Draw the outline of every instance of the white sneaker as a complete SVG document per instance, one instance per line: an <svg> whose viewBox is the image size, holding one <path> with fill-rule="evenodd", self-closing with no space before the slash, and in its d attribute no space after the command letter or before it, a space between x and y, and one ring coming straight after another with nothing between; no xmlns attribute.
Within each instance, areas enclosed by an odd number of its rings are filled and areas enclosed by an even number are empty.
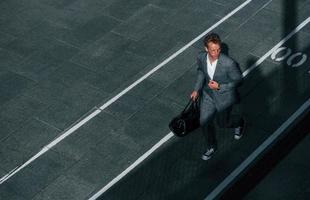
<svg viewBox="0 0 310 200"><path fill-rule="evenodd" d="M204 154L203 154L201 158L206 161L207 160L209 160L213 155L215 151L215 149L213 148L208 149Z"/></svg>
<svg viewBox="0 0 310 200"><path fill-rule="evenodd" d="M236 129L235 127L234 134L234 139L237 140L238 140L243 136L242 131L242 127L237 127Z"/></svg>

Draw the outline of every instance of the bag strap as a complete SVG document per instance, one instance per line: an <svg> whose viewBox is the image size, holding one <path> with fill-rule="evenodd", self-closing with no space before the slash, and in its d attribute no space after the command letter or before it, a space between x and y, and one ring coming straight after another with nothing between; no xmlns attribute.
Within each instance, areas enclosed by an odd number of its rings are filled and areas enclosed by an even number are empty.
<svg viewBox="0 0 310 200"><path fill-rule="evenodd" d="M189 107L190 109L190 107L193 103L195 107L198 107L197 102L198 98L194 99L196 100L190 99L189 101L185 107L182 112L182 115Z"/></svg>

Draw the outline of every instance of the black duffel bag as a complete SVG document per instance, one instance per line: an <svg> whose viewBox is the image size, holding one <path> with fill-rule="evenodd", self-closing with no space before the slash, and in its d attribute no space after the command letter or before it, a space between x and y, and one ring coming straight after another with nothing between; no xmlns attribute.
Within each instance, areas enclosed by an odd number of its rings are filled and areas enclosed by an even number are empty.
<svg viewBox="0 0 310 200"><path fill-rule="evenodd" d="M181 137L182 137L186 135L200 126L199 121L200 113L198 100L193 101L195 100L190 99L190 100L184 109L179 115L172 119L170 123L169 124L169 128L176 136Z"/></svg>

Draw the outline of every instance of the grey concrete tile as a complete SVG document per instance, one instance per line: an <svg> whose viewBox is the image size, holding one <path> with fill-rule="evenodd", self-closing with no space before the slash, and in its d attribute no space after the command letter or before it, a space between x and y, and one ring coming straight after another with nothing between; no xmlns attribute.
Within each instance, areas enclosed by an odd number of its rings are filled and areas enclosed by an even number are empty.
<svg viewBox="0 0 310 200"><path fill-rule="evenodd" d="M53 41L42 37L39 38L34 35L30 34L28 34L21 37L19 37L6 45L4 48L7 50L12 52L18 55L25 57L27 57L37 52L42 51L47 47L52 45Z"/></svg>
<svg viewBox="0 0 310 200"><path fill-rule="evenodd" d="M236 13L229 19L227 20L231 20L239 24L241 24L245 23L250 20L254 16L268 5L269 5L271 1L267 0L262 0L260 1L250 2L250 3L246 5L243 9L240 10ZM242 3L242 2L239 1L235 7L236 7ZM227 1L225 2L229 2L231 1ZM235 2L236 4L236 1Z"/></svg>
<svg viewBox="0 0 310 200"><path fill-rule="evenodd" d="M0 34L0 47L2 47L9 43L15 39L16 39L16 37L10 34L5 33L1 31Z"/></svg>
<svg viewBox="0 0 310 200"><path fill-rule="evenodd" d="M115 73L117 72L119 74L125 74L129 77L131 77L136 74L138 73L147 66L151 64L153 60L148 58L149 57L140 56L136 54L129 52L123 52L119 57L118 59L113 60L110 64L106 66L105 71Z"/></svg>
<svg viewBox="0 0 310 200"><path fill-rule="evenodd" d="M163 91L158 97L164 101L166 101L173 102L181 106L178 110L181 112L180 108L181 109L183 109L188 102L190 97L191 92L193 91L194 85L196 78L197 75L196 70L189 70L183 74L181 77L177 79L166 88ZM196 65L193 65L192 68L196 68Z"/></svg>
<svg viewBox="0 0 310 200"><path fill-rule="evenodd" d="M116 33L112 32L109 32L106 34L101 38L93 43L89 45L85 51L90 51L94 53L94 54L98 56L99 53L103 53L105 51L103 50L115 51L119 52L126 51L128 47L128 46L134 41L130 39Z"/></svg>
<svg viewBox="0 0 310 200"><path fill-rule="evenodd" d="M276 112L277 110L277 115L284 117L287 119L296 111L300 108L302 104L303 104L308 100L309 96L309 90L305 93L301 94L293 92L287 93L289 92L284 92L276 99L275 100L273 104L275 108L273 108Z"/></svg>
<svg viewBox="0 0 310 200"><path fill-rule="evenodd" d="M166 19L165 20L166 16L170 16L168 11L163 9L150 4L149 4L140 9L136 14L129 18L126 22L121 24L112 30L115 32L119 34L130 38L137 41L148 34L154 27L154 26L158 26L164 23Z"/></svg>
<svg viewBox="0 0 310 200"><path fill-rule="evenodd" d="M94 86L103 90L104 92L111 93L119 89L123 89L131 84L139 78L140 78L139 72L149 66L154 60L143 56L136 55L130 52L124 52L123 54L119 55L118 59L115 59L108 64L103 72L95 75L97 76L92 78L94 79L89 80L89 83Z"/></svg>
<svg viewBox="0 0 310 200"><path fill-rule="evenodd" d="M225 6L231 6L240 5L242 2L243 1L237 0L228 1L224 0L210 0L218 4Z"/></svg>
<svg viewBox="0 0 310 200"><path fill-rule="evenodd" d="M173 50L173 54L176 50L174 52L174 48L182 43L184 47L184 42L188 42L193 38L192 34L188 31L179 29L172 26L168 24L163 24L152 28L148 34L144 36L137 42L133 43L129 46L128 50L133 52L139 55L149 56L155 58L162 58L162 56L168 57L167 53Z"/></svg>
<svg viewBox="0 0 310 200"><path fill-rule="evenodd" d="M32 97L36 98L38 101L43 103L47 105L57 102L63 97L68 89L68 86L61 83L49 81L47 80L39 83L36 87L28 89L25 93L25 96Z"/></svg>
<svg viewBox="0 0 310 200"><path fill-rule="evenodd" d="M168 128L168 124L172 118L176 115L177 107L173 102L164 102L159 100L156 98L150 102L147 106L140 110L136 113L127 121L129 123L124 124L124 130L125 134L133 138L136 142L142 146L146 145L153 145L159 141L163 137L170 132Z"/></svg>
<svg viewBox="0 0 310 200"><path fill-rule="evenodd" d="M234 46L229 47L228 45L229 50L229 54L228 55L238 64L240 68L242 73L244 72L254 65L260 58L260 57L253 55L246 50L242 49L236 50ZM251 71L250 73L252 73Z"/></svg>
<svg viewBox="0 0 310 200"><path fill-rule="evenodd" d="M101 49L97 49L99 50L82 51L72 58L72 62L73 62L82 66L96 73L96 72L103 73L107 65L111 62L116 59L121 55L118 51L113 51Z"/></svg>
<svg viewBox="0 0 310 200"><path fill-rule="evenodd" d="M23 93L26 89L34 87L35 83L32 81L24 77L14 73L10 72L6 72L4 73L0 73L0 87L1 99L0 101L2 105L8 101L18 96Z"/></svg>
<svg viewBox="0 0 310 200"><path fill-rule="evenodd" d="M136 1L130 0L114 0L110 5L103 10L103 12L110 16L112 16L120 20L126 20L137 12L143 7L147 5L151 0Z"/></svg>
<svg viewBox="0 0 310 200"><path fill-rule="evenodd" d="M113 137L119 137L129 145L132 147L131 154L127 154L128 158L131 158L135 160L148 150L151 146L158 142L159 138L154 139L155 136L150 135L147 133L142 133L142 131L137 130L137 128L130 122L126 121L122 121L121 123L122 125L117 129L113 131L113 132L115 136ZM96 151L100 152L103 151L104 153L104 146L102 146ZM108 151L112 151L114 149L112 149ZM137 151L132 151L135 150Z"/></svg>
<svg viewBox="0 0 310 200"><path fill-rule="evenodd" d="M18 129L28 123L30 119L37 115L39 113L44 109L46 108L46 105L41 103L34 98L23 96L19 96L9 101L1 106L0 119L1 127L0 136L1 134L0 140L2 140L8 136L14 131Z"/></svg>
<svg viewBox="0 0 310 200"><path fill-rule="evenodd" d="M1 141L6 138L14 131L20 127L18 126L22 126L25 122L26 123L25 121L21 122L15 122L15 124L13 120L13 122L7 121L6 121L5 117L1 117L0 120L0 124L1 128L0 133L0 141Z"/></svg>
<svg viewBox="0 0 310 200"><path fill-rule="evenodd" d="M283 88L279 89L279 82L276 81L275 80L273 84L270 80L272 79L271 76L269 80L264 80L260 83L256 85L255 89L252 90L248 95L243 97L242 100L245 104L245 109L258 114L263 112L267 115L276 115L277 111L280 109L278 105L273 105L273 101L279 96L280 96L285 89Z"/></svg>
<svg viewBox="0 0 310 200"><path fill-rule="evenodd" d="M269 113L271 112L261 113L263 112L257 113L253 108L257 105L252 104L252 109L243 109L245 110L244 112L248 123L256 129L264 131L269 133L270 134L274 133L274 132L288 119L281 116L274 114Z"/></svg>
<svg viewBox="0 0 310 200"><path fill-rule="evenodd" d="M57 41L54 41L52 46L44 51L45 52L58 59L67 60L71 59L72 57L78 53L79 49L75 47L68 44L64 43L61 42L56 40Z"/></svg>
<svg viewBox="0 0 310 200"><path fill-rule="evenodd" d="M133 96L129 94L126 94L126 95L122 97L115 102L103 111L112 115L121 120L125 120L129 118L136 112L142 108L147 102L141 98L137 96Z"/></svg>
<svg viewBox="0 0 310 200"><path fill-rule="evenodd" d="M160 7L165 9L169 9L171 13L172 12L176 12L174 11L179 10L186 6L191 2L187 0L178 0L180 1L173 0L169 1L161 0L157 0L151 3L153 4Z"/></svg>
<svg viewBox="0 0 310 200"><path fill-rule="evenodd" d="M6 16L2 16L0 19L1 23L0 22L0 27L2 31L16 36L20 36L31 30L33 28L37 26L41 23L42 23L43 18L38 16L38 15L42 16L43 13L40 12L40 10L32 9L29 10L28 9L22 10L21 10L17 13L15 15L10 13ZM9 10L11 10L17 6L12 6L14 7L9 8Z"/></svg>
<svg viewBox="0 0 310 200"><path fill-rule="evenodd" d="M68 31L75 29L82 25L86 23L93 18L98 16L93 13L86 10L78 11L74 8L74 4L71 4L72 8L69 7L65 9L54 9L50 7L47 7L46 12L47 14L45 20L55 25L60 28L63 28Z"/></svg>
<svg viewBox="0 0 310 200"><path fill-rule="evenodd" d="M58 130L53 127L51 127L44 123L34 119L31 119L28 124L22 127L17 130L6 139L3 142L12 147L14 147L20 151L22 153L25 149L33 155L38 152L53 139L60 133L60 130Z"/></svg>
<svg viewBox="0 0 310 200"><path fill-rule="evenodd" d="M86 182L76 177L70 177L62 175L59 177L51 184L41 192L38 194L32 199L36 200L45 199L53 200L51 199L60 200L72 200L70 199L80 200L85 199L87 196L94 188Z"/></svg>
<svg viewBox="0 0 310 200"><path fill-rule="evenodd" d="M24 117L26 120L26 118L30 118L41 112L47 105L43 103L42 103L35 98L21 95L21 96L16 97L5 104L3 104L1 108L0 115L1 117L5 117L10 121L14 121Z"/></svg>
<svg viewBox="0 0 310 200"><path fill-rule="evenodd" d="M269 36L275 31L274 27L278 25L278 24L281 19L280 17L271 12L266 10L262 10L246 23L239 28L238 30L231 34L226 38L227 43L236 46L236 49L243 49L247 51L251 51L257 44L259 42L263 40Z"/></svg>
<svg viewBox="0 0 310 200"><path fill-rule="evenodd" d="M274 0L276 1L272 1L266 8L273 11L274 12L283 13L288 12L292 12L293 7L294 8L296 9L296 13L303 10L304 9L304 5L307 4L307 0L302 0L295 2L287 2L283 0Z"/></svg>
<svg viewBox="0 0 310 200"><path fill-rule="evenodd" d="M6 182L6 184L19 194L23 196L27 199L30 199L49 185L58 177L74 164L73 160L69 158L66 158L54 152L49 151L35 161L33 162Z"/></svg>
<svg viewBox="0 0 310 200"><path fill-rule="evenodd" d="M1 67L0 72L3 71L8 70L12 67L18 66L22 61L23 63L24 58L25 57L21 56L0 48L0 65Z"/></svg>
<svg viewBox="0 0 310 200"><path fill-rule="evenodd" d="M119 22L112 18L105 16L101 16L91 19L84 24L80 25L72 30L63 35L59 38L61 40L82 48L85 47L92 42L97 40L104 36L104 34L112 30Z"/></svg>
<svg viewBox="0 0 310 200"><path fill-rule="evenodd" d="M103 12L104 14L104 9L108 6L112 4L115 1L105 0L94 0L90 2L87 0L76 0L68 6L65 8L75 12L77 14L83 16L84 11L85 12L90 12L88 13L96 16L98 15L102 15Z"/></svg>
<svg viewBox="0 0 310 200"><path fill-rule="evenodd" d="M110 32L100 39L91 44L84 50L80 52L75 56L72 58L72 62L80 64L96 72L103 72L105 68L108 64L114 60L119 58L121 55L120 51L121 52L127 51L127 49L129 45L132 41L131 40L119 35Z"/></svg>
<svg viewBox="0 0 310 200"><path fill-rule="evenodd" d="M2 162L0 163L0 167L7 172L6 173L6 174L17 167L20 166L32 156L32 154L24 148L22 151L13 146L10 146L10 144L2 143L1 147L0 148L0 155Z"/></svg>
<svg viewBox="0 0 310 200"><path fill-rule="evenodd" d="M80 180L87 183L87 185L93 187L100 188L106 184L110 181L125 169L125 166L123 167L119 164L118 159L119 158L114 155L110 155L109 157L105 157L102 155L96 152L92 151L84 156L84 157L71 168L66 172L67 176L71 176L76 177Z"/></svg>
<svg viewBox="0 0 310 200"><path fill-rule="evenodd" d="M46 80L50 74L58 68L60 67L60 65L63 61L57 58L51 56L50 54L46 53L39 52L29 57L29 58L19 65L15 65L10 68L10 71L25 77L36 82L43 81L41 80Z"/></svg>
<svg viewBox="0 0 310 200"><path fill-rule="evenodd" d="M198 54L198 50L194 48L188 48L187 50L167 64L161 69L154 73L150 78L156 82L164 86L167 86L183 75L187 71L192 68L195 62L196 62L196 58Z"/></svg>
<svg viewBox="0 0 310 200"><path fill-rule="evenodd" d="M289 45L293 42L288 41L288 45L287 46L293 49L294 52L299 52L299 51L304 53L308 55L309 55L310 51L309 49L310 41L309 43L310 38L310 34L307 32L303 32L302 30L304 29L301 29L301 31L297 33L296 37L292 38L296 44L295 43L294 47L293 47ZM307 65L309 61L307 58L307 62L303 65ZM306 26L304 27L308 27L310 26Z"/></svg>
<svg viewBox="0 0 310 200"><path fill-rule="evenodd" d="M140 75L137 70L134 74L134 71L130 71L129 75L125 70L119 71L109 71L107 70L103 73L98 73L91 79L90 79L88 83L97 88L107 93L116 94L130 85L135 81L139 79L142 76ZM119 62L124 62L122 61L115 61L116 65ZM138 67L143 67L143 65L139 64ZM119 65L121 68L122 66ZM127 67L125 66L123 66L123 67ZM134 58L135 59L138 57Z"/></svg>
<svg viewBox="0 0 310 200"><path fill-rule="evenodd" d="M224 6L215 3L211 1L205 2L206 1L197 0L193 1L192 1L172 16L166 20L168 24L179 29L193 32L198 35L197 33L201 33L216 22L221 18L228 13L228 8ZM214 10L218 10L215 13Z"/></svg>
<svg viewBox="0 0 310 200"><path fill-rule="evenodd" d="M154 81L149 78L147 78L140 84L139 84L130 91L130 95L132 95L143 100L148 101L152 99L163 91L164 87L162 86L158 83Z"/></svg>
<svg viewBox="0 0 310 200"><path fill-rule="evenodd" d="M68 106L63 103L57 103L59 104L54 104L38 116L38 119L44 121L44 122L50 124L48 125L54 126L61 130L63 130L67 128L74 123L79 120L79 119L85 112L78 110L78 111L69 106Z"/></svg>
<svg viewBox="0 0 310 200"><path fill-rule="evenodd" d="M40 2L41 7L43 7L45 14L45 19L50 22L60 27L67 29L74 29L86 23L90 20L96 17L102 16L104 14L103 9L107 6L113 2L106 0L95 0L90 2L86 0L74 0L76 1L64 2L62 3L69 3L61 9L53 7L48 5L48 3Z"/></svg>
<svg viewBox="0 0 310 200"><path fill-rule="evenodd" d="M105 158L112 160L113 163L117 163L118 166L120 166L120 170L124 170L123 166L128 166L129 164L134 162L138 157L144 153L145 152L141 152L140 146L131 138L126 135L121 134L117 134L117 132L116 132L107 137L95 145L94 151L97 152Z"/></svg>
<svg viewBox="0 0 310 200"><path fill-rule="evenodd" d="M44 0L39 3L50 5L49 6L59 9L63 9L68 6L69 6L77 0L68 0L70 1L62 0L58 1L54 0L50 1Z"/></svg>
<svg viewBox="0 0 310 200"><path fill-rule="evenodd" d="M0 11L0 18L6 18L12 15L16 15L17 14L23 10L31 8L34 5L33 2L29 1L21 0L22 1L14 0L10 1L6 0L2 1L1 0ZM16 9L11 9L14 8Z"/></svg>
<svg viewBox="0 0 310 200"><path fill-rule="evenodd" d="M70 88L64 90L63 96L59 96L60 101L52 102L49 107L38 115L39 119L52 125L62 130L67 128L82 117L85 114L89 112L97 105L106 97L96 89L94 89L82 83L83 84L76 85ZM49 99L46 100L49 101Z"/></svg>
<svg viewBox="0 0 310 200"><path fill-rule="evenodd" d="M80 67L71 63L67 62L52 74L50 76L48 80L41 81L38 86L26 92L26 96L33 96L41 102L43 102L49 105L60 101L64 101L68 104L72 104L69 102L81 103L84 101L93 103L92 107L96 105L107 98L106 94L101 89L101 91L89 84L95 75L87 70ZM86 95L90 95L91 92L94 99L87 98Z"/></svg>
<svg viewBox="0 0 310 200"><path fill-rule="evenodd" d="M0 199L4 199L17 200L25 200L25 198L24 197L19 195L15 192L9 187L5 185L2 185L0 188Z"/></svg>
<svg viewBox="0 0 310 200"><path fill-rule="evenodd" d="M93 107L98 106L99 103L106 100L107 99L107 95L101 91L86 84L82 82L83 83L78 83L69 88L66 92L65 96L63 96L62 102L77 109L78 110L82 110L86 112L92 109Z"/></svg>
<svg viewBox="0 0 310 200"><path fill-rule="evenodd" d="M281 69L281 67L279 64L270 62L266 59L265 61L251 71L243 80L244 80L242 85L240 86L239 91L241 95L241 97L245 97L246 96L250 93L255 92L255 88L256 88L258 84L265 82L265 86L266 85L270 82L267 81L272 81L270 77L273 75L271 74L276 74L279 69ZM249 60L247 66L252 66L258 60L256 59L251 60L253 59ZM266 87L266 92L268 92L268 94L272 93L270 92L272 91L267 88Z"/></svg>
<svg viewBox="0 0 310 200"><path fill-rule="evenodd" d="M91 152L94 147L94 144L98 142L103 139L105 137L104 133L100 131L100 133L103 133L101 139L100 137L96 137L92 135L92 132L85 130L84 126L80 128L71 135L66 138L54 147L53 150L54 151L64 156L69 157L75 160L75 161L79 161L84 155L90 152ZM90 130L95 131L99 129L100 128L93 128ZM89 122L92 123L92 121Z"/></svg>
<svg viewBox="0 0 310 200"><path fill-rule="evenodd" d="M97 74L79 65L75 64L71 62L64 62L61 66L48 77L48 81L46 82L46 86L50 86L53 87L53 83L60 83L65 86L70 87L77 84L88 83L97 76ZM51 85L48 85L48 82L51 82Z"/></svg>
<svg viewBox="0 0 310 200"><path fill-rule="evenodd" d="M238 28L239 27L239 23L234 21L230 18L228 19L212 30L212 32L217 33L221 38L224 43L228 43L226 41L226 37L227 37L231 34L235 32ZM204 50L204 46L203 41L204 37L203 37L195 43L194 44L193 46L201 50ZM196 33L195 36L196 38L198 35L198 33Z"/></svg>
<svg viewBox="0 0 310 200"><path fill-rule="evenodd" d="M24 35L23 36L23 37L27 37L31 39L32 40L34 40L42 38L53 40L53 43L52 43L48 46L49 48L53 46L55 45L53 44L58 44L61 42L57 41L64 35L71 31L72 29L60 24L58 24L48 20L44 20L43 22L34 28L32 29Z"/></svg>

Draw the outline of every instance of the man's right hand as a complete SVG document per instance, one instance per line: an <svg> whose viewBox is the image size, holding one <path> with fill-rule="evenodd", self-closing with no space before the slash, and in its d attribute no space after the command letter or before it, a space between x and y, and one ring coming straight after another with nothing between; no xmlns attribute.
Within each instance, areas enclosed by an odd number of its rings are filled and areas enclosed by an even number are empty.
<svg viewBox="0 0 310 200"><path fill-rule="evenodd" d="M195 101L196 100L198 96L198 92L196 91L194 91L192 92L190 98L191 96L191 99Z"/></svg>

